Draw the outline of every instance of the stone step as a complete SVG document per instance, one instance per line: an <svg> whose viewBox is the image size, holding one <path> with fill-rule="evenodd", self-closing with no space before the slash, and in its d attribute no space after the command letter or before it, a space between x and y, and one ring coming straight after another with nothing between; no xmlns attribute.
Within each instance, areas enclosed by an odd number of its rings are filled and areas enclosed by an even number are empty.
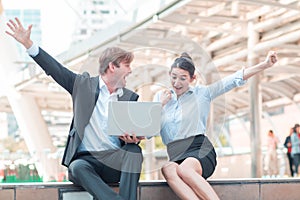
<svg viewBox="0 0 300 200"><path fill-rule="evenodd" d="M295 200L300 199L300 178L279 178L277 179L213 179L209 181L219 196L221 200ZM42 183L34 183L0 184L0 199L3 200L93 200L92 196L80 187L76 186L69 182L56 182ZM168 186L165 181L142 181L139 183L138 200L175 200L179 199ZM114 190L118 191L118 185L116 184L111 186Z"/></svg>

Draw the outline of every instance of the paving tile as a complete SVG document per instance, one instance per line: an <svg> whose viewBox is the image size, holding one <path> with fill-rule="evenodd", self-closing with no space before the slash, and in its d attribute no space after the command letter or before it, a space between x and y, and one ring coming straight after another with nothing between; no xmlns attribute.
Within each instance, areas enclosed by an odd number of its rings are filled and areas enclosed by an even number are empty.
<svg viewBox="0 0 300 200"><path fill-rule="evenodd" d="M82 191L80 192L64 192L62 195L62 199L60 200L93 200L93 198L88 192L84 192Z"/></svg>
<svg viewBox="0 0 300 200"><path fill-rule="evenodd" d="M0 190L0 199L3 200L14 200L14 190L12 189L3 189L5 190Z"/></svg>
<svg viewBox="0 0 300 200"><path fill-rule="evenodd" d="M264 200L299 200L300 198L300 184L298 183L273 183L271 184L262 184L261 187L261 199Z"/></svg>
<svg viewBox="0 0 300 200"><path fill-rule="evenodd" d="M92 195L91 195L82 188L66 188L64 189L60 189L59 192L60 193L59 195L61 199L58 200L93 200L93 199ZM111 187L115 192L119 193L119 187Z"/></svg>
<svg viewBox="0 0 300 200"><path fill-rule="evenodd" d="M58 189L56 188L38 189L30 188L17 188L16 191L16 200L57 200L58 198Z"/></svg>
<svg viewBox="0 0 300 200"><path fill-rule="evenodd" d="M213 187L216 192L221 200L260 200L259 197L259 184L233 184L225 185L221 184L223 185L213 185Z"/></svg>
<svg viewBox="0 0 300 200"><path fill-rule="evenodd" d="M165 186L150 186L152 187L146 186L141 186L141 195L139 199L142 200L180 200L173 192L169 187Z"/></svg>

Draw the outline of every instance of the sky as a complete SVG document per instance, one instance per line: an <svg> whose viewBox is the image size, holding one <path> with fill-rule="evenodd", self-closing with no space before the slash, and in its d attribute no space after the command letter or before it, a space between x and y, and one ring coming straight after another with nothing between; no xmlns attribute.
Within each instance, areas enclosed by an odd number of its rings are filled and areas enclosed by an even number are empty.
<svg viewBox="0 0 300 200"><path fill-rule="evenodd" d="M0 39L1 43L0 50L0 55L1 59L0 66L0 96L7 94L11 85L14 84L18 76L14 74L21 70L23 65L16 64L14 60L22 60L17 49L18 43L11 37L4 32L9 29L6 24L8 20L5 14L5 9L40 9L43 16L41 16L42 34L42 44L37 44L43 48L54 57L64 51L68 50L72 40L72 34L74 30L76 17L75 13L67 3L67 0L6 0L2 0L2 4L4 9L4 15L0 15ZM68 0L74 3L78 0Z"/></svg>
<svg viewBox="0 0 300 200"><path fill-rule="evenodd" d="M54 56L59 54L65 51L69 48L72 41L72 34L74 33L76 26L76 21L80 20L80 17L78 15L78 8L79 2L86 1L89 0L2 0L2 2L4 9L40 9L43 21L41 22L42 26L42 44L38 44L42 47L49 53ZM153 12L153 10L158 9L161 4L161 0L149 0L145 1L131 0L110 0L113 6L119 9L120 13L125 15L136 8L139 8L139 11L137 15L138 20L145 18ZM120 16L122 20L129 20L124 16ZM164 0L165 3L171 2L173 0Z"/></svg>
<svg viewBox="0 0 300 200"><path fill-rule="evenodd" d="M41 20L42 39L41 43L35 42L50 54L55 57L61 53L66 51L69 49L72 42L72 36L76 27L76 22L81 19L78 15L78 5L81 0L0 0L4 9L4 14L1 18L1 24L0 31L1 29L0 39L3 49L0 48L0 53L5 59L0 62L0 75L1 80L6 80L8 79L14 82L10 77L18 71L22 70L22 66L16 65L15 60L22 60L17 54L16 46L19 46L17 42L12 38L4 33L5 30L10 31L6 24L8 20L5 15L5 10L15 10L36 9L41 11ZM118 1L114 0L113 5L120 9L123 9L123 14L130 10L134 9L135 6L139 6L141 2L137 4L137 0ZM0 90L0 96L7 91L3 84ZM13 63L11 67L7 68L1 66L8 66L8 63ZM7 76L7 74L12 74L11 76ZM33 30L35 27L33 23Z"/></svg>
<svg viewBox="0 0 300 200"><path fill-rule="evenodd" d="M76 15L74 11L70 5L75 5L77 2L77 0L26 0L2 0L2 2L4 9L41 9L42 19L42 42L41 46L46 48L49 53L53 55L56 55L68 49L69 45L70 45L75 26L76 19Z"/></svg>

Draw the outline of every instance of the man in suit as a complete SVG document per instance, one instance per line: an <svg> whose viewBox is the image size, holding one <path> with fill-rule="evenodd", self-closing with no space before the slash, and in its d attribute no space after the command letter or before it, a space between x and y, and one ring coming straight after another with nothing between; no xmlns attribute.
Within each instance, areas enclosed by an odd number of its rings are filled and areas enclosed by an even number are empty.
<svg viewBox="0 0 300 200"><path fill-rule="evenodd" d="M17 17L15 20L10 20L7 24L11 31L6 33L14 38L26 48L28 53L38 65L72 96L73 106L73 118L62 162L64 166L68 167L69 178L73 183L81 186L97 199L101 199L105 200L110 199L117 200L121 199L130 200L136 200L137 196L137 188L143 159L141 149L138 144L142 138L127 134L117 137L107 135L107 110L109 101L137 101L139 95L125 88L126 82L126 78L131 72L130 65L133 59L133 54L117 47L108 48L102 54L99 59L99 76L91 77L86 71L82 74L77 74L64 67L42 49L35 44L30 38L32 25L25 29ZM119 194L114 191L109 187L108 183L117 183L120 182L119 189Z"/></svg>

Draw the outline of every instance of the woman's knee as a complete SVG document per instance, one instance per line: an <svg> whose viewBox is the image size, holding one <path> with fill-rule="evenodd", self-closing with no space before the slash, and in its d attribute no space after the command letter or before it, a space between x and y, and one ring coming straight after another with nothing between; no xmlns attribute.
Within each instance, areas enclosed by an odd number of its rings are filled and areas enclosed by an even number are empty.
<svg viewBox="0 0 300 200"><path fill-rule="evenodd" d="M169 163L165 165L161 168L161 171L166 180L169 180L176 176L177 176L177 170L178 164L176 163Z"/></svg>

